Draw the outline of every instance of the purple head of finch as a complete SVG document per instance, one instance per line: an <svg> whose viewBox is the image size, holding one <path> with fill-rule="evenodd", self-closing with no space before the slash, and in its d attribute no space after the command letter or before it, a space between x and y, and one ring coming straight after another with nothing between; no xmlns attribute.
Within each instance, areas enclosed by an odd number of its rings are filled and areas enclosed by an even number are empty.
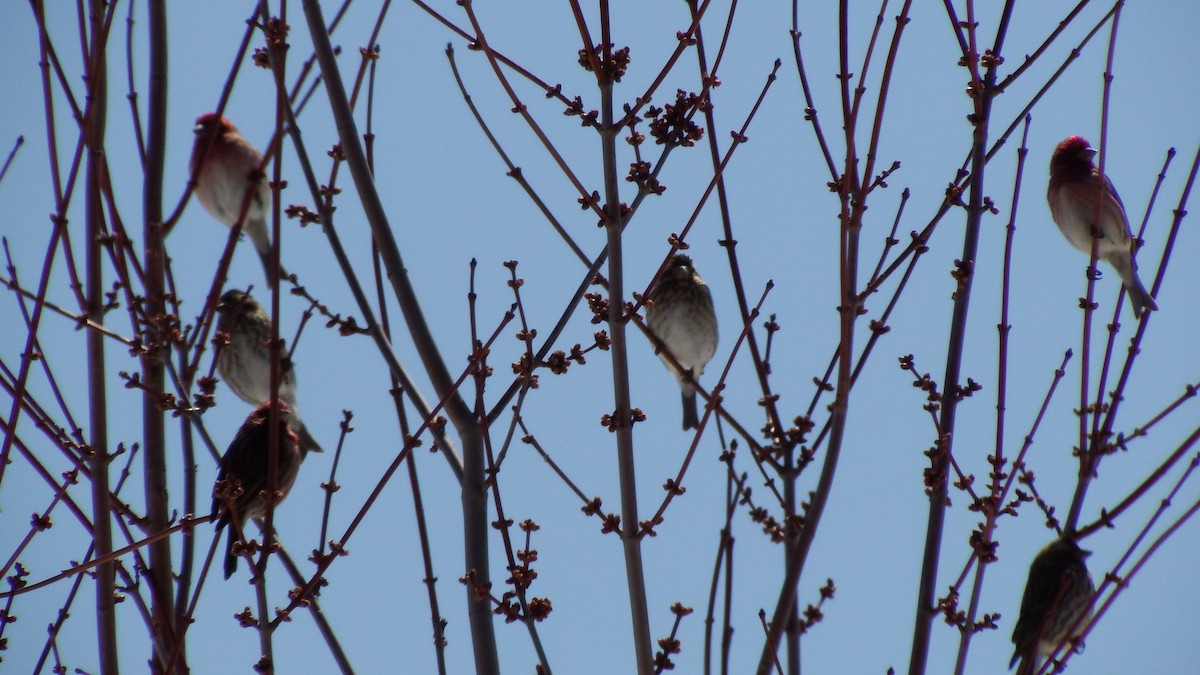
<svg viewBox="0 0 1200 675"><path fill-rule="evenodd" d="M254 409L239 429L219 463L218 475L213 492L212 515L217 518L217 533L230 525L224 560L224 576L227 580L236 571L237 557L232 550L249 519L263 517L271 499L265 493L268 489L269 471L270 403L263 403ZM278 447L273 501L276 505L286 497L296 478L302 459L299 441L287 423L288 409L286 403L276 402Z"/></svg>
<svg viewBox="0 0 1200 675"><path fill-rule="evenodd" d="M242 232L250 238L261 260L269 283L273 280L270 271L270 236L266 221L271 202L271 190L261 168L263 156L228 120L213 113L206 113L198 118L194 127L195 141L190 161L190 170L196 181L195 195L208 213L227 226L232 227L238 222L244 202L250 192L250 200L242 224ZM283 276L284 272L281 265L278 275Z"/></svg>
<svg viewBox="0 0 1200 675"><path fill-rule="evenodd" d="M1020 614L1012 635L1015 651L1009 667L1021 661L1016 675L1033 675L1042 661L1051 655L1060 644L1076 636L1090 618L1090 605L1094 591L1094 586L1085 561L1091 552L1081 550L1073 540L1065 537L1055 540L1039 552L1032 562L1021 605Z"/></svg>
<svg viewBox="0 0 1200 675"><path fill-rule="evenodd" d="M698 378L715 352L718 341L718 331L710 289L696 272L690 257L676 253L650 293L646 316L648 329L662 342L656 352L678 380L682 391L683 411L683 430L699 427L695 390L686 374L677 370L663 352L663 346L693 378Z"/></svg>
<svg viewBox="0 0 1200 675"><path fill-rule="evenodd" d="M1143 311L1158 309L1154 299L1143 285L1138 276L1134 256L1136 245L1124 207L1111 181L1099 172L1093 162L1096 152L1084 138L1072 136L1058 144L1051 159L1047 197L1053 219L1069 242L1078 249L1090 255L1094 239L1093 231L1098 232L1097 256L1114 267L1128 293L1135 316L1140 318Z"/></svg>
<svg viewBox="0 0 1200 675"><path fill-rule="evenodd" d="M245 291L229 290L222 296L217 308L217 330L228 335L229 343L218 351L217 367L222 379L239 398L252 405L257 405L271 398L271 354L267 345L271 335L271 321L259 303ZM288 422L300 440L303 452L324 452L322 448L309 432L300 417L296 401L296 376L291 360L284 354L280 354L278 397L288 405Z"/></svg>

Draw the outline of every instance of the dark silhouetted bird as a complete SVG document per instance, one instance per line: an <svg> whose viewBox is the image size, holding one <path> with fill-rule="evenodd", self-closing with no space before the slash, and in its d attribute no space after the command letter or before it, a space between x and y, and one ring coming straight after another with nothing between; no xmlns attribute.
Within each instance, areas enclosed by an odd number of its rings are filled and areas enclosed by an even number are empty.
<svg viewBox="0 0 1200 675"><path fill-rule="evenodd" d="M218 518L216 526L218 533L229 525L229 533L224 559L224 576L227 580L236 570L237 557L233 552L233 546L238 540L239 526L243 530L251 518L259 518L265 514L268 501L263 494L269 487L269 470L270 404L264 403L254 409L238 431L221 459L213 492L212 515ZM288 406L280 401L277 405L278 428L278 445L275 488L279 501L286 497L296 479L302 458L299 442L287 423ZM228 507L227 498L233 498L233 510ZM231 523L235 517L238 522L237 527Z"/></svg>
<svg viewBox="0 0 1200 675"><path fill-rule="evenodd" d="M1015 651L1009 667L1021 661L1016 675L1032 675L1044 660L1063 642L1078 635L1090 617L1090 605L1094 591L1094 586L1085 561L1091 552L1081 550L1075 542L1061 537L1045 547L1033 560L1022 600L1020 615L1012 635Z"/></svg>

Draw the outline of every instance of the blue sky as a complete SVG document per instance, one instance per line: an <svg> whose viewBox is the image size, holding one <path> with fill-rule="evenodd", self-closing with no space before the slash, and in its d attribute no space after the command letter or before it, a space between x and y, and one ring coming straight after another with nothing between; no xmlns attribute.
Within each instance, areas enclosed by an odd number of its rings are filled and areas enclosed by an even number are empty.
<svg viewBox="0 0 1200 675"><path fill-rule="evenodd" d="M470 346L468 264L475 258L480 331L491 333L512 299L503 262L517 259L529 324L547 335L584 271L511 178L469 115L442 52L451 41L472 97L514 161L586 253L598 254L605 236L518 116L482 56L413 5L396 2L384 25L375 94L376 180L411 278L452 373L464 367ZM961 255L964 213L956 210L943 220L852 397L847 443L834 491L800 589L803 604L831 577L839 590L804 643L806 672L882 672L907 665L926 512L921 475L935 431L897 357L913 353L919 369L941 382L951 306L952 261ZM786 418L804 412L837 342L837 200L809 124L790 48L790 5L746 2L737 15L714 102L721 148L742 122L777 57L784 66L725 175L744 282L753 299L773 280L763 314L779 314L772 354L773 382ZM1030 452L1040 491L1064 516L1074 488L1079 392L1084 258L1053 227L1043 196L1049 153L1061 138L1079 133L1099 144L1106 27L1034 109L1014 237L1006 455L1020 448L1065 351L1075 352ZM1140 272L1150 285L1200 137L1200 94L1181 58L1200 24L1200 7L1177 2L1128 5L1121 14L1109 113L1107 171L1139 224L1168 148L1179 149L1147 225ZM516 443L499 477L508 518L537 520L538 578L530 594L551 598L555 611L539 628L552 666L560 673L632 672L621 544L579 512L579 502L528 446ZM864 268L872 268L905 187L912 191L898 230L903 239L929 222L969 148L967 78L942 7L917 2L901 43L881 137L879 165L903 164L872 200L864 225ZM357 670L432 673L434 660L410 488L401 472L391 481L331 571L320 601ZM338 472L329 536L341 535L400 448L386 370L367 337L342 337L313 320L296 345L300 405L311 432L332 451L343 408L356 414ZM1191 522L1158 552L1092 633L1073 673L1184 672L1200 655L1188 623L1199 593L1190 583L1199 549ZM653 638L669 633L674 601L697 608L681 627L677 672L700 672L703 620L726 487L716 428L710 426L659 535L644 542ZM22 134L27 141L0 187L1 229L24 284L33 282L42 264L52 211L35 25L28 7L13 3L1 10L0 51L13 104L0 114L0 152ZM185 187L193 118L215 107L244 30L249 3L173 3L169 9L170 81L166 203L171 210ZM522 411L531 431L583 490L616 512L619 502L613 437L598 422L613 407L608 357L595 352L564 376L544 375ZM987 168L987 192L1001 212L984 219L963 372L985 387L960 407L955 453L983 485L994 441L1001 254L1012 204L1018 135ZM1195 303L1197 235L1188 218L1181 229L1117 426L1126 433L1144 424L1200 379ZM599 104L592 77L576 65L579 40L566 3L519 2L476 6L492 45L592 108ZM677 388L644 339L631 340L632 396L649 419L635 428L641 510L652 514L693 437L680 432ZM457 487L442 458L416 452L447 634L449 673L470 671ZM626 231L627 289L643 290L712 176L707 150L674 150L661 177L667 192L645 202ZM1028 561L1053 536L1030 506L998 529L1000 561L989 568L980 611L1001 614L1000 627L973 640L967 673L1004 672ZM258 638L231 618L254 600L244 569L229 582L209 578L189 632L189 659L196 672L249 668L258 656ZM782 556L742 511L736 518L733 672L746 672L761 650L758 609L773 609ZM616 94L624 102L644 92L688 24L684 3L614 3L614 42L631 47L632 63ZM1192 401L1101 467L1084 507L1084 523L1119 501L1196 427ZM192 200L167 242L187 321L198 313L228 233ZM113 39L107 144L118 208L141 231L141 175L125 98L123 8ZM713 290L723 338L703 383L715 383L740 329L715 198L706 205L689 238L693 259ZM802 45L822 121L836 157L841 153L835 9L808 2L801 12ZM283 262L315 297L361 320L321 231L284 221ZM588 189L602 189L599 137L516 77L517 92ZM310 457L275 526L298 560L314 547L332 454ZM32 669L68 582L16 601L4 659L17 673ZM18 459L0 488L0 551L12 551L53 495ZM996 134L1016 116L1108 6L1094 6L994 106ZM86 420L82 335L59 317L47 317L40 338L76 416ZM275 123L270 74L245 64L225 113L260 148ZM1181 472L1179 467L1120 522L1084 542L1096 581L1115 565ZM278 672L331 672L335 667L308 616L300 612L275 635ZM36 580L52 575L82 555L87 542L65 511L20 558ZM1019 4L1005 47L1005 75L1037 48L1072 3ZM115 343L109 351L113 440L138 441L140 398L115 376L139 366ZM962 569L977 516L952 492L938 586L942 593ZM370 273L368 231L344 168L335 226L364 280ZM94 638L87 586L57 644L68 667L95 670ZM762 425L749 355L740 353L728 379L724 402L751 430ZM321 90L300 119L323 182L336 134ZM365 4L353 8L335 35L348 81L378 10ZM72 7L52 2L50 27L72 87L82 90ZM250 409L222 386L204 424L222 449ZM536 661L523 627L496 624L502 663L509 672L531 672ZM122 665L135 672L146 662L145 633L130 602L121 613ZM493 348L489 402L503 391L521 349L513 325ZM26 339L13 295L6 293L0 355L14 368ZM1095 369L1120 282L1110 271L1096 284ZM958 632L937 621L928 672L952 671ZM851 13L851 70L857 72L877 8L857 5ZM229 283L265 291L259 262L244 243L235 255ZM695 59L689 51L657 92L656 106L677 88L697 89ZM311 50L299 5L293 5L289 82ZM134 46L140 105L146 101L144 9L137 6ZM286 203L310 203L291 147L285 151ZM561 346L590 342L595 326L580 312L565 330ZM1200 497L1193 481L1185 484L1155 534ZM77 133L60 100L56 102L61 162ZM293 336L305 302L284 296L280 332ZM62 461L24 417L18 434L49 460ZM714 51L726 8L716 2L703 30ZM288 583L271 567L271 605L283 606ZM59 258L49 296L71 305ZM875 60L868 74L867 105L873 105L883 62ZM407 339L396 340L401 361L419 373L419 362ZM1122 356L1135 323L1126 307L1116 353ZM206 492L216 468L201 455L197 483ZM70 211L76 246L83 233L82 199ZM493 538L493 575L503 581L502 546ZM461 7L441 2L439 11L466 27ZM895 6L887 9L879 55L889 41ZM816 466L800 480L802 494L816 485ZM993 34L996 15L979 16L984 36ZM867 301L873 319L891 295ZM129 321L117 313L110 322L125 335ZM201 527L196 544L207 548L211 530ZM498 444L509 422L506 415L493 431ZM49 402L43 378L30 387ZM125 494L141 501L136 478Z"/></svg>

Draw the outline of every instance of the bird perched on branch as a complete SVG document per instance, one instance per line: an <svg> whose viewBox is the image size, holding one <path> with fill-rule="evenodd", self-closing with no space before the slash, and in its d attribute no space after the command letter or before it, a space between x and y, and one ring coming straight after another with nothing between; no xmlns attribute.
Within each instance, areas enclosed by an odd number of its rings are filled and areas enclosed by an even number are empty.
<svg viewBox="0 0 1200 675"><path fill-rule="evenodd" d="M1043 660L1049 657L1061 643L1077 636L1091 617L1090 605L1095 589L1085 561L1091 552L1081 550L1073 540L1064 537L1056 540L1039 552L1032 562L1021 605L1020 615L1012 635L1015 651L1009 667L1021 661L1016 675L1033 675Z"/></svg>
<svg viewBox="0 0 1200 675"><path fill-rule="evenodd" d="M233 227L241 217L243 204L249 192L249 203L242 221L242 231L252 242L262 262L268 283L274 286L270 269L270 236L266 222L271 202L271 190L262 168L263 156L228 120L213 113L207 113L197 118L194 130L196 135L190 162L190 170L195 179L195 195L208 213L227 226ZM278 276L286 274L281 265Z"/></svg>
<svg viewBox="0 0 1200 675"><path fill-rule="evenodd" d="M1098 233L1097 256L1114 267L1128 293L1135 316L1140 318L1143 311L1159 309L1156 303L1139 278L1134 257L1137 244L1132 235L1125 209L1111 181L1098 170L1093 162L1096 152L1084 138L1072 136L1058 144L1052 156L1047 197L1053 219L1069 243L1090 256L1094 240L1093 229Z"/></svg>
<svg viewBox="0 0 1200 675"><path fill-rule="evenodd" d="M277 504L287 496L297 476L302 459L299 441L288 425L288 408L286 403L276 401L278 449L273 494L269 493L269 460L271 403L264 403L255 408L239 429L220 461L218 473L213 492L212 515L218 518L216 526L218 534L225 526L230 526L224 561L224 578L229 579L237 568L237 558L233 549L250 518L264 517L270 502Z"/></svg>
<svg viewBox="0 0 1200 675"><path fill-rule="evenodd" d="M217 366L221 377L237 396L251 405L257 405L271 398L271 354L267 346L271 333L271 321L259 303L246 292L237 289L225 292L217 306L217 330L229 336L229 343L218 351ZM289 406L288 422L299 438L304 453L325 451L312 436L301 419L296 402L296 374L290 359L284 354L280 355L278 397Z"/></svg>
<svg viewBox="0 0 1200 675"><path fill-rule="evenodd" d="M650 293L646 317L648 329L662 342L655 352L676 377L681 388L683 405L683 430L693 429L699 426L695 389L685 373L690 373L692 379L698 378L715 352L718 341L718 329L710 290L696 271L690 258L683 254L676 254ZM670 353L684 370L680 371L673 365L662 348Z"/></svg>

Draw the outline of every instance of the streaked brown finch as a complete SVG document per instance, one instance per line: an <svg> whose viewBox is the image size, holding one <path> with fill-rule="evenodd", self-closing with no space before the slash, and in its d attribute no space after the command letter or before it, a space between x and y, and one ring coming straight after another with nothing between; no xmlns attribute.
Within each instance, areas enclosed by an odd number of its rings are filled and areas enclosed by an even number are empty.
<svg viewBox="0 0 1200 675"><path fill-rule="evenodd" d="M710 290L696 271L690 257L676 253L650 293L646 317L648 329L662 342L656 350L663 362L676 377L682 392L684 430L697 428L699 424L695 389L687 376L671 364L664 351L668 351L694 380L703 374L706 365L714 355L718 342L718 329Z"/></svg>
<svg viewBox="0 0 1200 675"><path fill-rule="evenodd" d="M257 405L271 398L271 354L267 345L271 335L271 320L259 303L245 291L234 289L224 293L217 307L217 330L228 335L229 343L220 349L217 356L217 367L222 379L239 398L252 405ZM324 452L322 448L309 432L300 417L296 401L296 377L293 365L285 353L280 355L278 397L288 405L288 422L299 438L303 452Z"/></svg>

